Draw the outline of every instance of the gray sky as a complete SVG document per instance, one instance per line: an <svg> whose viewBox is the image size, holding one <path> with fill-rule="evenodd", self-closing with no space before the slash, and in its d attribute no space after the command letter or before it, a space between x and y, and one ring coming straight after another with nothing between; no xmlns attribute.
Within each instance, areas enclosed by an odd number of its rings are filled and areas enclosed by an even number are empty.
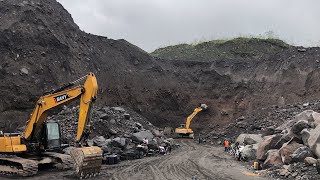
<svg viewBox="0 0 320 180"><path fill-rule="evenodd" d="M273 31L276 36L294 45L315 46L320 46L320 0L58 0L69 12L81 29L89 33L105 36L114 39L125 39L147 51L150 52L159 47L181 43L188 43L198 41L207 40L264 34L269 31Z"/></svg>

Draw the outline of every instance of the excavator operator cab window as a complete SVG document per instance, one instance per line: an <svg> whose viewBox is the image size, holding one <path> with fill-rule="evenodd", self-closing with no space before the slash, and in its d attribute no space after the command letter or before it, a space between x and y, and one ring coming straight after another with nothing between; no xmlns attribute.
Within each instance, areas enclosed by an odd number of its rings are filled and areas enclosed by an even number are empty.
<svg viewBox="0 0 320 180"><path fill-rule="evenodd" d="M180 128L185 128L185 124L180 124Z"/></svg>
<svg viewBox="0 0 320 180"><path fill-rule="evenodd" d="M47 145L46 143L47 149L55 149L60 148L61 144L60 135L60 128L58 123L56 122L47 122L46 125Z"/></svg>

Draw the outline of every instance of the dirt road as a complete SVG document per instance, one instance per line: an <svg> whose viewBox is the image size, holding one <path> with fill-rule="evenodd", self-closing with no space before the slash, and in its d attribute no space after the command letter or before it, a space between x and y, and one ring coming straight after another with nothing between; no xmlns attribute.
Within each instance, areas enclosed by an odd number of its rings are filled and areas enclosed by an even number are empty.
<svg viewBox="0 0 320 180"><path fill-rule="evenodd" d="M102 173L100 176L92 179L131 180L175 180L183 180L192 179L193 176L199 180L210 179L217 179L221 180L226 179L248 180L253 179L263 179L265 178L255 176L243 166L244 165L233 159L227 154L223 152L223 148L196 144L193 140L186 139L176 141L182 146L178 149L173 151L171 154L162 156L151 157L130 161L126 161L116 165L108 165L103 166ZM67 179L72 178L72 171L58 172L55 171L49 172L40 171L39 174L34 177L26 178L24 179L36 180L52 178L57 179ZM0 179L2 179L1 175Z"/></svg>
<svg viewBox="0 0 320 180"><path fill-rule="evenodd" d="M177 150L169 155L142 159L133 162L129 165L114 173L111 177L112 180L140 179L161 180L165 179L180 180L192 179L193 175L199 179L263 179L261 178L245 174L249 174L246 168L226 154L221 147L215 147L199 145L190 140L180 140L181 148Z"/></svg>

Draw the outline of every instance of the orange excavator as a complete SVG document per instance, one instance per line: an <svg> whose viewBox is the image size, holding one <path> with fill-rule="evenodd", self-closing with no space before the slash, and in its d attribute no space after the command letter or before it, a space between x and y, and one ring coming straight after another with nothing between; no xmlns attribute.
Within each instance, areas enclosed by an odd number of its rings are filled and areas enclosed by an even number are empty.
<svg viewBox="0 0 320 180"><path fill-rule="evenodd" d="M179 127L175 129L175 133L183 137L185 137L194 138L194 134L192 129L190 128L190 124L192 120L200 111L207 110L208 106L205 104L201 104L200 106L194 109L193 113L188 116L185 124L181 124L180 127Z"/></svg>
<svg viewBox="0 0 320 180"><path fill-rule="evenodd" d="M90 147L85 147L85 142L90 132L90 128L91 110L96 99L98 87L97 80L93 73L89 73L85 76L80 78L46 94L39 98L27 123L23 133L3 133L0 137L0 172L4 174L17 174L23 176L31 176L37 174L39 165L48 164L52 165L61 169L68 169L74 167L76 171L76 175L82 178L92 176L100 172L102 161L102 149L94 146ZM54 121L46 121L49 111L74 100L79 100L80 104L76 142L76 147L70 153L70 155L62 154L62 144L60 127L58 123ZM83 85L79 84L84 81Z"/></svg>

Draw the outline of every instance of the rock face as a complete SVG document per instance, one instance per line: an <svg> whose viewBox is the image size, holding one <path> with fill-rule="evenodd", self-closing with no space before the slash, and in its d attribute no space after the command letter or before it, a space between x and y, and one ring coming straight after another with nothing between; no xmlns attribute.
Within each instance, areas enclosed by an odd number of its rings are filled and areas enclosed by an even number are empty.
<svg viewBox="0 0 320 180"><path fill-rule="evenodd" d="M283 145L280 149L280 153L282 160L283 163L287 164L291 163L292 159L292 154L299 148L303 146L303 145L298 143L294 141L290 141L292 142L284 143Z"/></svg>
<svg viewBox="0 0 320 180"><path fill-rule="evenodd" d="M239 142L240 144L244 144L248 145L260 143L263 139L262 140L262 135L260 134L240 134L236 140L236 142Z"/></svg>
<svg viewBox="0 0 320 180"><path fill-rule="evenodd" d="M263 166L264 168L268 168L272 166L279 166L283 164L282 161L279 151L280 150L276 150L272 149L273 150L270 150L266 153L267 157L265 161L264 162Z"/></svg>

